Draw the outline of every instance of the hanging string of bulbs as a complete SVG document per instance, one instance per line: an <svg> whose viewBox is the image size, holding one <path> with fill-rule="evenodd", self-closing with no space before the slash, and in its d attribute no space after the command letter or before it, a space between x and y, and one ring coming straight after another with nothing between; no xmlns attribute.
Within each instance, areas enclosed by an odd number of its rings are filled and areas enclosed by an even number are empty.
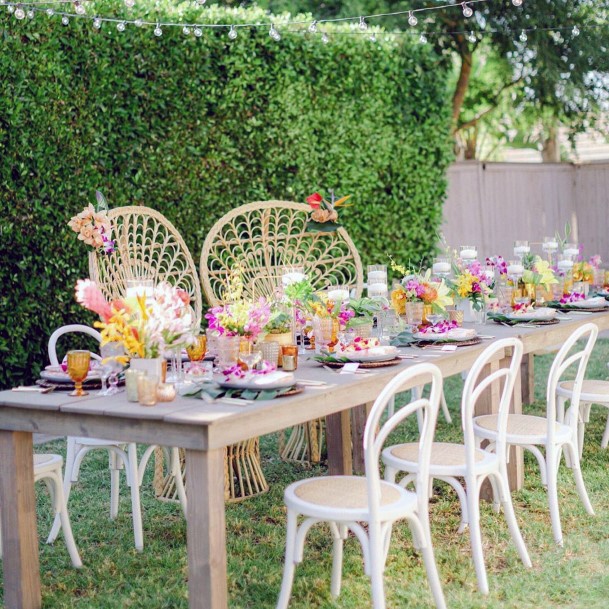
<svg viewBox="0 0 609 609"><path fill-rule="evenodd" d="M227 31L228 38L233 42L238 36L238 32L243 29L256 29L269 27L269 23L181 23L143 20L139 18L129 19L88 14L86 4L91 0L34 0L19 2L12 0L0 0L0 6L5 5L7 9L17 20L34 19L37 13L45 14L49 17L61 18L61 24L68 26L72 17L91 21L94 28L100 30L105 22L114 25L119 32L124 32L129 26L154 28L152 33L158 37L163 36L163 28L182 28L184 35L193 35L199 39L205 30L218 29ZM407 15L407 23L413 29L419 22L418 15L440 10L461 9L464 18L468 19L473 16L476 5L490 2L494 0L468 0L460 2L385 13L309 20L290 20L282 24L282 28L292 31L305 31L311 34L316 34L324 24L346 23L355 28L357 32L332 32L332 34L355 33L366 34L369 26L369 21L379 20L388 17ZM281 34L278 27L270 22L269 36L275 41L281 41ZM135 6L136 0L124 0L125 6L130 9ZM321 40L325 43L329 42L329 33L321 31ZM524 0L510 0L514 7L521 7ZM72 6L73 12L52 8L57 7ZM192 0L199 6L203 6L207 0ZM426 42L427 38L425 33L420 33L420 42ZM371 33L370 38L372 42L376 41L376 33ZM293 26L303 26L298 29Z"/></svg>

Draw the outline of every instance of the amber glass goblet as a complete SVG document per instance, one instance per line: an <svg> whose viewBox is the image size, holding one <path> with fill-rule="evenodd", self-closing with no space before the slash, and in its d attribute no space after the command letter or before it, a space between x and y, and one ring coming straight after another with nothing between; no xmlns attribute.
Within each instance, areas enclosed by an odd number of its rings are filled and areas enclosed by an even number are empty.
<svg viewBox="0 0 609 609"><path fill-rule="evenodd" d="M206 354L207 346L207 337L204 335L195 335L195 341L193 344L186 347L187 354L191 362L199 362L203 360Z"/></svg>
<svg viewBox="0 0 609 609"><path fill-rule="evenodd" d="M86 350L74 350L67 353L67 370L68 374L75 384L75 390L67 395L79 397L89 394L83 390L82 383L88 375L90 360L90 352Z"/></svg>

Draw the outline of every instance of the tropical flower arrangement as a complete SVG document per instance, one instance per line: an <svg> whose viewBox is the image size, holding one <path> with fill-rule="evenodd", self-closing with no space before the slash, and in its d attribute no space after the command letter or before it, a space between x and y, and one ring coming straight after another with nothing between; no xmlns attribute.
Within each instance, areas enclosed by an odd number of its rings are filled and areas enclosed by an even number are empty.
<svg viewBox="0 0 609 609"><path fill-rule="evenodd" d="M348 353L356 352L365 351L371 348L380 346L380 342L378 338L372 337L371 338L355 337L351 343L347 345L341 345L340 352L350 352Z"/></svg>
<svg viewBox="0 0 609 609"><path fill-rule="evenodd" d="M468 267L463 269L455 268L455 277L450 284L452 289L453 295L457 298L471 301L473 310L480 311L483 309L486 298L492 296L492 285L494 282L494 277L492 280L486 271L478 261L473 261Z"/></svg>
<svg viewBox="0 0 609 609"><path fill-rule="evenodd" d="M574 263L572 269L572 276L574 281L577 282L583 281L592 282L594 275L594 269L593 265L588 262L583 261L579 261Z"/></svg>
<svg viewBox="0 0 609 609"><path fill-rule="evenodd" d="M410 272L401 265L396 265L392 260L391 269L400 272L404 275L400 285L396 286L391 293L391 303L396 312L400 315L405 314L406 306L406 302L421 302L427 305L431 305L433 309L442 311L446 309L446 306L453 303L449 288L443 279L441 282L431 280L431 269L429 269L423 274L418 274Z"/></svg>
<svg viewBox="0 0 609 609"><path fill-rule="evenodd" d="M265 298L261 298L256 302L238 301L214 307L204 316L208 321L209 329L217 331L222 336L241 336L250 339L256 339L261 333L271 317L271 306Z"/></svg>
<svg viewBox="0 0 609 609"><path fill-rule="evenodd" d="M91 203L78 214L72 217L68 224L69 227L78 234L78 239L93 247L102 251L106 254L111 254L114 250L114 242L111 238L111 224L107 215L107 204L105 199L101 192L96 191L96 195L98 203L98 210Z"/></svg>
<svg viewBox="0 0 609 609"><path fill-rule="evenodd" d="M486 260L486 265L492 268L497 271L500 275L504 277L508 275L507 267L507 263L501 255L495 255L497 256L487 257Z"/></svg>
<svg viewBox="0 0 609 609"><path fill-rule="evenodd" d="M519 315L524 315L533 312L535 308L534 305L524 302L516 303L512 306L512 313Z"/></svg>
<svg viewBox="0 0 609 609"><path fill-rule="evenodd" d="M240 364L235 364L221 371L225 381L229 381L233 380L242 379L252 376L263 376L276 371L277 367L271 362L265 360L260 363L258 368L250 370L244 371Z"/></svg>
<svg viewBox="0 0 609 609"><path fill-rule="evenodd" d="M418 330L418 334L431 334L429 335L445 334L452 330L459 328L458 322L454 321L448 321L444 320L437 323L438 324L424 326Z"/></svg>
<svg viewBox="0 0 609 609"><path fill-rule="evenodd" d="M525 268L522 278L523 283L527 284L542 285L546 288L552 284L558 283L555 274L548 261L544 260L539 256L533 256L531 257L525 257L523 261Z"/></svg>
<svg viewBox="0 0 609 609"><path fill-rule="evenodd" d="M560 300L560 304L568 304L585 300L586 298L585 293L575 291L568 294L563 295Z"/></svg>
<svg viewBox="0 0 609 609"><path fill-rule="evenodd" d="M133 358L156 358L161 356L164 351L183 347L192 344L195 322L194 313L190 305L190 297L186 291L176 288L165 282L156 286L153 297L148 299L144 296L108 302L95 282L88 280L79 280L76 285L76 300L83 306L99 315L102 321L95 322L94 326L101 329L102 345L111 342L121 342L124 346L126 354Z"/></svg>
<svg viewBox="0 0 609 609"><path fill-rule="evenodd" d="M384 305L376 299L366 297L362 297L358 299L353 298L349 300L346 306L348 310L353 311L353 317L347 322L347 327L352 328L372 323L374 316L382 310L388 308L387 305Z"/></svg>
<svg viewBox="0 0 609 609"><path fill-rule="evenodd" d="M350 207L352 204L345 205L352 195L349 195L336 199L333 190L330 190L331 200L324 199L317 191L305 199L311 208L311 215L307 225L308 232L331 232L335 231L342 225L338 223L338 214L337 209L340 207Z"/></svg>

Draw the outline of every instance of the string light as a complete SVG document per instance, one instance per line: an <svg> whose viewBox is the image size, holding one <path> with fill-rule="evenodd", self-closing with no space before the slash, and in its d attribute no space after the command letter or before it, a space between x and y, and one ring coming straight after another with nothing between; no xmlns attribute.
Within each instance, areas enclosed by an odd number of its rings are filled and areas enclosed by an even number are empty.
<svg viewBox="0 0 609 609"><path fill-rule="evenodd" d="M13 14L15 10L15 8L12 4L8 4L7 7L7 9L8 13Z"/></svg>
<svg viewBox="0 0 609 609"><path fill-rule="evenodd" d="M329 38L327 34L327 33L324 32L321 37L321 41L325 44L326 44L329 42Z"/></svg>
<svg viewBox="0 0 609 609"><path fill-rule="evenodd" d="M363 16L361 16L360 19L359 24L359 28L361 31L365 31L368 29L368 25L365 20Z"/></svg>
<svg viewBox="0 0 609 609"><path fill-rule="evenodd" d="M126 27L126 25L124 21L120 21L122 22L117 23L116 28L119 32L124 32Z"/></svg>
<svg viewBox="0 0 609 609"><path fill-rule="evenodd" d="M523 43L527 42L528 38L526 33L525 30L522 30L520 36L519 35L519 40Z"/></svg>
<svg viewBox="0 0 609 609"><path fill-rule="evenodd" d="M29 10L28 10L26 14L29 20L34 19L35 15L34 11L31 9Z"/></svg>
<svg viewBox="0 0 609 609"><path fill-rule="evenodd" d="M183 34L187 36L190 35L190 29L186 26L184 26L182 30Z"/></svg>
<svg viewBox="0 0 609 609"><path fill-rule="evenodd" d="M313 21L309 26L308 28L308 32L311 33L316 33L317 31L317 21Z"/></svg>
<svg viewBox="0 0 609 609"><path fill-rule="evenodd" d="M425 34L423 33L422 32L419 38L419 42L422 44L426 44L428 41L428 40Z"/></svg>
<svg viewBox="0 0 609 609"><path fill-rule="evenodd" d="M234 40L237 38L238 34L236 29L234 25L231 25L228 35L228 36L230 40Z"/></svg>
<svg viewBox="0 0 609 609"><path fill-rule="evenodd" d="M573 37L575 37L579 36L580 32L580 31L576 24L574 27L573 25L572 33L571 31Z"/></svg>
<svg viewBox="0 0 609 609"><path fill-rule="evenodd" d="M518 7L522 6L523 2L523 0L512 0L512 4L516 7Z"/></svg>
<svg viewBox="0 0 609 609"><path fill-rule="evenodd" d="M14 10L14 15L16 19L21 20L25 19L25 13L24 9L20 6L16 6L18 7Z"/></svg>
<svg viewBox="0 0 609 609"><path fill-rule="evenodd" d="M269 35L273 40L277 42L281 40L281 36L274 26L274 24L271 24L271 27L269 31Z"/></svg>
<svg viewBox="0 0 609 609"><path fill-rule="evenodd" d="M157 23L155 28L153 32L156 37L161 37L163 33L162 29L159 23Z"/></svg>
<svg viewBox="0 0 609 609"><path fill-rule="evenodd" d="M408 15L408 24L413 27L417 25L418 21L417 17L414 15L412 11L409 11Z"/></svg>
<svg viewBox="0 0 609 609"><path fill-rule="evenodd" d="M377 39L375 34L373 33L372 33L369 38L370 42L375 43L376 43Z"/></svg>
<svg viewBox="0 0 609 609"><path fill-rule="evenodd" d="M61 21L64 26L68 26L69 24L69 19L68 17L64 15Z"/></svg>
<svg viewBox="0 0 609 609"><path fill-rule="evenodd" d="M133 8L135 5L135 0L124 0L125 6L128 8Z"/></svg>
<svg viewBox="0 0 609 609"><path fill-rule="evenodd" d="M193 31L194 35L198 38L202 36L202 29L198 27L195 27Z"/></svg>
<svg viewBox="0 0 609 609"><path fill-rule="evenodd" d="M50 8L49 7L46 11L47 16L52 17L55 13L54 9Z"/></svg>
<svg viewBox="0 0 609 609"><path fill-rule="evenodd" d="M467 40L472 43L475 43L477 40L476 36L473 31L470 31L467 37Z"/></svg>
<svg viewBox="0 0 609 609"><path fill-rule="evenodd" d="M469 18L473 15L473 10L467 3L463 2L462 4L463 14L464 17Z"/></svg>
<svg viewBox="0 0 609 609"><path fill-rule="evenodd" d="M86 9L84 5L77 1L75 2L74 3L74 9L77 15L83 15L86 13Z"/></svg>
<svg viewBox="0 0 609 609"><path fill-rule="evenodd" d="M93 21L93 26L94 28L99 30L102 26L102 22L100 18L96 17Z"/></svg>

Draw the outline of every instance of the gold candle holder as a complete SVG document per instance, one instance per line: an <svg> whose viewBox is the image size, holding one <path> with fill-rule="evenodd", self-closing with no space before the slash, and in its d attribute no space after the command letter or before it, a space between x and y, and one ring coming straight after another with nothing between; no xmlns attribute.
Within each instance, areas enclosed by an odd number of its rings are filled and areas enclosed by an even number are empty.
<svg viewBox="0 0 609 609"><path fill-rule="evenodd" d="M450 310L448 311L449 317L449 321L454 321L460 326L462 326L464 319L464 311L462 310Z"/></svg>
<svg viewBox="0 0 609 609"><path fill-rule="evenodd" d="M288 355L284 354L282 357L282 367L284 371L293 371L297 369L297 361L296 356L292 355Z"/></svg>
<svg viewBox="0 0 609 609"><path fill-rule="evenodd" d="M144 375L138 377L137 381L138 393L138 400L141 406L154 406L157 402L157 389L159 382L158 377Z"/></svg>
<svg viewBox="0 0 609 609"><path fill-rule="evenodd" d="M82 383L86 378L89 370L90 358L90 352L86 350L74 350L67 353L67 371L70 377L75 382L75 387L74 391L69 393L68 396L80 397L89 394L82 387Z"/></svg>
<svg viewBox="0 0 609 609"><path fill-rule="evenodd" d="M204 335L196 335L194 344L193 344L186 347L187 354L191 362L198 362L203 360L206 354L207 348L207 337Z"/></svg>
<svg viewBox="0 0 609 609"><path fill-rule="evenodd" d="M284 370L296 370L298 365L298 347L295 345L286 345L281 347L282 362L282 366ZM287 356L293 358L292 368L286 368L285 360L283 359Z"/></svg>
<svg viewBox="0 0 609 609"><path fill-rule="evenodd" d="M161 383L157 385L156 393L156 397L159 402L170 402L174 400L176 396L176 390L174 385L169 383Z"/></svg>

